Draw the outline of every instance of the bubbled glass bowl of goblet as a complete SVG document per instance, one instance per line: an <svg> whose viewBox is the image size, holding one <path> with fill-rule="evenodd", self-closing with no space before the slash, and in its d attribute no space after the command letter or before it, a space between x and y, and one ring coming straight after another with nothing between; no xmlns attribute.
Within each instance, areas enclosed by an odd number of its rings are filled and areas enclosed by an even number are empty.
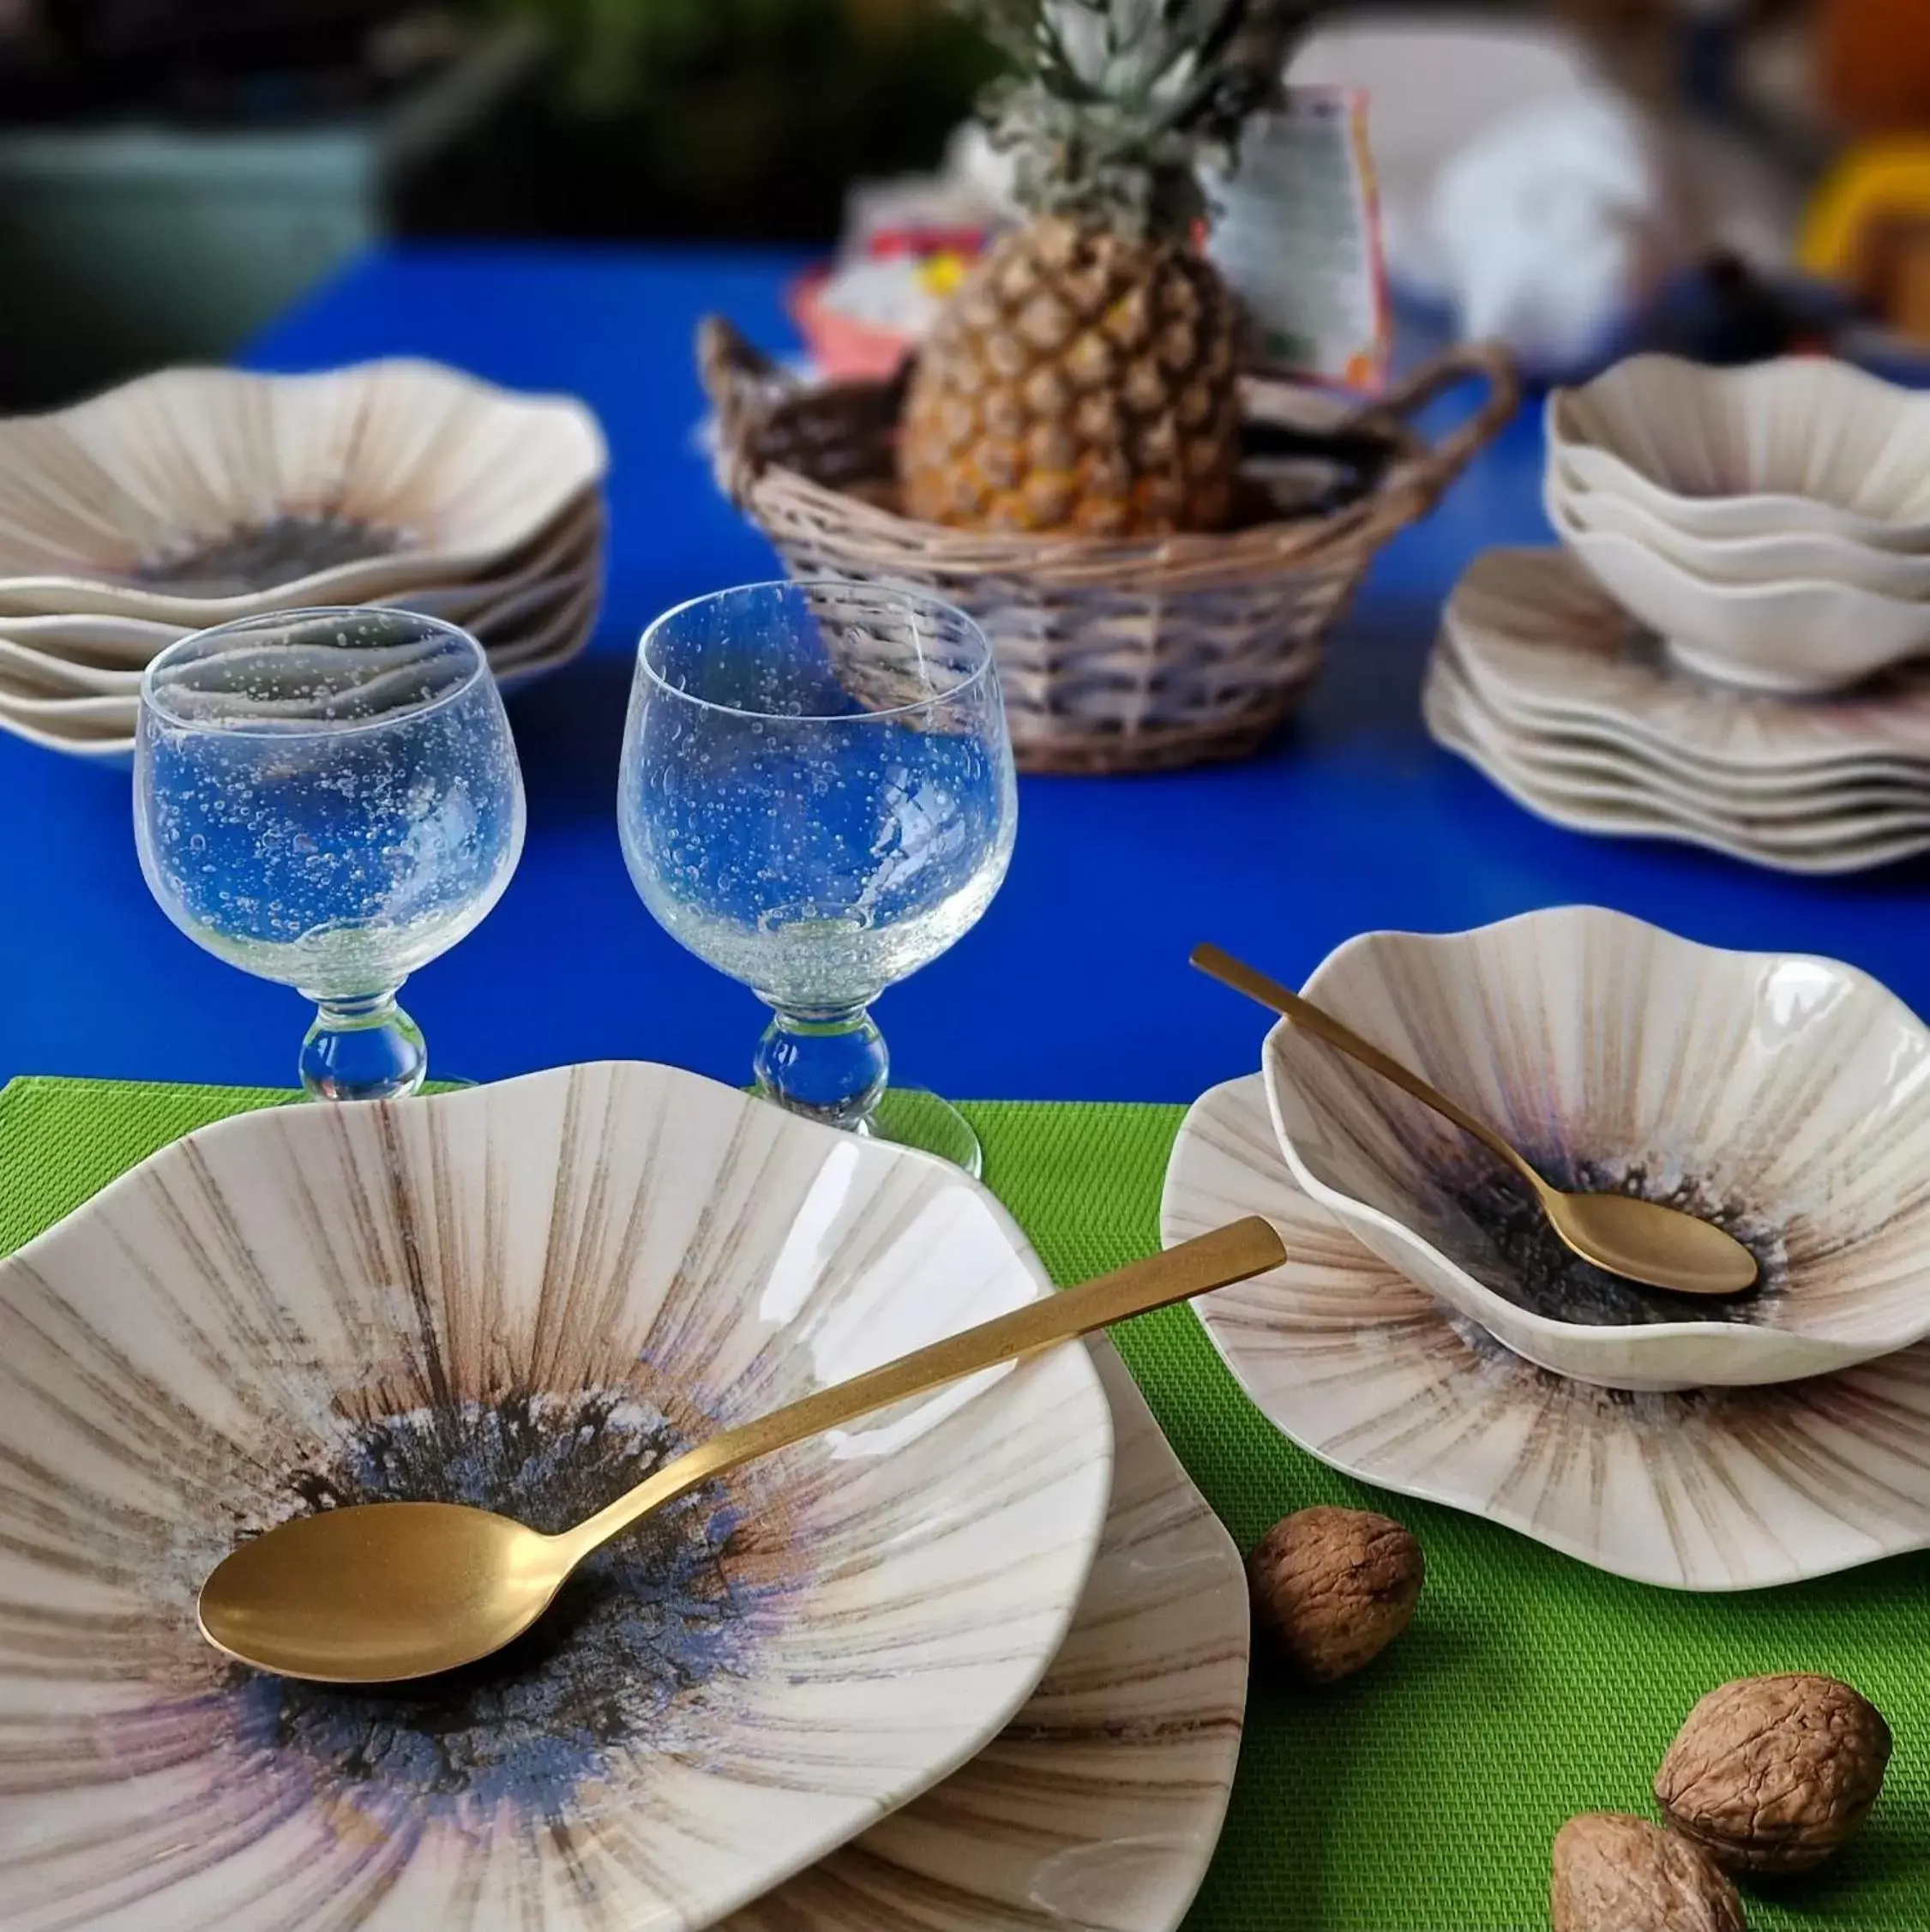
<svg viewBox="0 0 1930 1932"><path fill-rule="evenodd" d="M989 905L1007 872L1016 828L1016 782L995 660L986 636L962 611L912 592L835 581L741 586L682 605L653 622L640 642L622 761L618 819L630 875L651 913L688 950L755 990L773 1011L753 1062L759 1091L779 1104L838 1127L921 1147L979 1171L977 1137L953 1107L923 1091L893 1086L885 1043L868 1008L884 990L938 956L969 930Z"/></svg>
<svg viewBox="0 0 1930 1932"><path fill-rule="evenodd" d="M298 611L244 619L179 640L153 659L143 679L135 755L135 818L142 872L164 912L197 944L244 971L296 988L317 1008L298 1061L307 1092L332 1100L386 1098L417 1091L428 1072L424 1036L395 999L407 975L448 950L480 922L504 891L520 853L526 816L520 770L502 704L479 644L457 627L406 611L368 607Z"/></svg>

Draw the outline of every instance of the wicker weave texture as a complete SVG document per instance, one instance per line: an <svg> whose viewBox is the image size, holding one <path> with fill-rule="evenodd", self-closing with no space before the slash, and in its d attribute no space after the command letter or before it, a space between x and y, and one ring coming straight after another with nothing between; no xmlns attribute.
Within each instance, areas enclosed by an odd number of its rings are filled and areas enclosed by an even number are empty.
<svg viewBox="0 0 1930 1932"><path fill-rule="evenodd" d="M1423 514L1513 412L1518 388L1505 355L1484 345L1450 351L1380 402L1343 416L1322 393L1279 377L1252 376L1242 385L1252 448L1242 516L1233 529L1133 541L962 530L916 521L897 513L893 446L902 382L804 386L774 367L714 317L699 333L700 366L719 421L719 482L771 539L793 575L886 582L935 594L968 611L993 639L1020 769L1076 773L1151 770L1249 755L1284 721L1319 673L1326 636L1382 544ZM1469 378L1484 379L1488 392L1473 415L1431 447L1413 430L1412 418L1432 399Z"/></svg>

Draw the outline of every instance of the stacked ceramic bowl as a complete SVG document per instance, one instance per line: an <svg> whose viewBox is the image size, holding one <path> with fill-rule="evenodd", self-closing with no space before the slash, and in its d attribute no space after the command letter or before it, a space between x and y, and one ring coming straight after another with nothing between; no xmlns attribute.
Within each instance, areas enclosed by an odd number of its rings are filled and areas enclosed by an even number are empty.
<svg viewBox="0 0 1930 1932"><path fill-rule="evenodd" d="M1930 400L1826 359L1789 359L1721 371L1660 357L1637 357L1584 387L1549 396L1545 503L1560 551L1492 552L1478 560L1452 598L1425 701L1432 731L1541 816L1580 828L1678 838L1784 870L1856 870L1930 847Z"/></svg>
<svg viewBox="0 0 1930 1932"><path fill-rule="evenodd" d="M1302 1028L1283 1021L1267 1038L1259 1069L1202 1096L1181 1130L1169 1169L1161 1221L1169 1243L1254 1212L1274 1222L1290 1260L1277 1271L1196 1303L1210 1337L1260 1408L1302 1447L1362 1480L1472 1511L1608 1571L1676 1589L1759 1588L1930 1546L1930 1032L1898 999L1856 969L1821 958L1718 951L1601 908L1568 906L1456 934L1368 933L1343 945L1306 981L1307 996L1496 1130L1559 1188L1638 1195L1711 1219L1752 1249L1760 1273L1752 1291L1721 1302L1643 1288L1581 1262L1555 1237L1525 1186L1461 1129Z"/></svg>
<svg viewBox="0 0 1930 1932"><path fill-rule="evenodd" d="M141 669L178 635L233 618L301 605L391 604L442 617L475 633L505 684L558 666L584 647L596 620L604 579L605 442L592 414L571 398L516 395L433 363L388 361L316 375L283 376L179 369L142 378L60 413L0 422L0 729L81 757L118 760L131 752Z"/></svg>

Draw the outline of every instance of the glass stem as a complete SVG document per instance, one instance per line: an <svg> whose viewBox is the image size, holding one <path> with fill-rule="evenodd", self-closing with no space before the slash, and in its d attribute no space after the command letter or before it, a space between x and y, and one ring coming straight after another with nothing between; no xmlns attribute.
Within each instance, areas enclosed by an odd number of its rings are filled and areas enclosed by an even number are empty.
<svg viewBox="0 0 1930 1932"><path fill-rule="evenodd" d="M317 1014L303 1043L300 1063L302 1084L310 1096L334 1100L381 1099L413 1094L423 1086L427 1072L426 1045L420 1028L396 1002L396 988L354 997L317 1000Z"/></svg>
<svg viewBox="0 0 1930 1932"><path fill-rule="evenodd" d="M887 1082L888 1056L883 1038L863 1005L839 1008L797 1010L778 1008L759 1045L753 1066L761 1095L794 1112L849 1130L862 1131Z"/></svg>

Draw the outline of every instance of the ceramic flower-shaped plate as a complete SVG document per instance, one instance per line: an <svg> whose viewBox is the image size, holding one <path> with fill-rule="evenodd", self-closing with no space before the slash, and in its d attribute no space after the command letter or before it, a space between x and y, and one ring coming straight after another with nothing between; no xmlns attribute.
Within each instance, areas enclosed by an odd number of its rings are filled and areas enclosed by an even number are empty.
<svg viewBox="0 0 1930 1932"><path fill-rule="evenodd" d="M371 602L406 588L466 580L532 541L598 485L608 462L603 436L592 412L572 398L519 395L429 361L392 360L312 375L271 376L211 369L163 370L57 413L0 421L0 614L93 612L198 628L281 607Z"/></svg>
<svg viewBox="0 0 1930 1932"><path fill-rule="evenodd" d="M1460 664L1485 700L1527 726L1578 725L1674 766L1691 779L1724 785L1753 779L1781 790L1805 775L1894 774L1921 785L1930 754L1930 665L1904 666L1862 689L1820 703L1742 692L1686 676L1669 664L1659 642L1642 632L1572 558L1557 548L1494 548L1477 556L1451 593L1442 619Z"/></svg>
<svg viewBox="0 0 1930 1932"><path fill-rule="evenodd" d="M197 1636L192 1604L201 1577L237 1539L300 1512L361 1500L429 1496L496 1504L551 1528L598 1508L683 1443L1050 1291L1012 1222L984 1192L938 1161L820 1128L673 1068L622 1063L570 1068L423 1101L273 1110L204 1129L158 1154L0 1267L0 1915L9 1932L404 1932L458 1924L482 1932L678 1932L726 1916L958 1768L1013 1718L1058 1650L1085 1584L1109 1504L1113 1439L1104 1390L1084 1351L1061 1348L753 1466L606 1549L519 1645L451 1677L368 1692L292 1683L227 1664Z"/></svg>
<svg viewBox="0 0 1930 1932"><path fill-rule="evenodd" d="M1930 768L1902 785L1865 784L1860 776L1839 791L1797 790L1800 779L1790 781L1786 794L1732 799L1713 782L1674 778L1664 762L1649 762L1626 746L1605 743L1591 726L1582 735L1537 725L1518 733L1482 699L1462 669L1452 642L1444 635L1429 664L1422 692L1422 717L1434 742L1466 760L1526 811L1567 829L1615 836L1662 839L1711 850L1753 864L1798 876L1833 876L1895 863L1930 849Z"/></svg>
<svg viewBox="0 0 1930 1932"><path fill-rule="evenodd" d="M1188 1113L1171 1155L1162 1208L1162 1237L1169 1245L1242 1213L1263 1213L1278 1228L1292 1259L1284 1267L1193 1304L1213 1344L1255 1405L1301 1447L1357 1478L1486 1517L1610 1574L1694 1592L1742 1590L1822 1575L1930 1545L1930 1342L1827 1376L1746 1389L1639 1393L1600 1387L1535 1368L1373 1255L1300 1189L1280 1152L1260 1074L1212 1089Z"/></svg>
<svg viewBox="0 0 1930 1932"><path fill-rule="evenodd" d="M1250 1625L1244 1567L1226 1532L1188 1479L1110 1343L1089 1343L1114 1410L1116 1460L1110 1508L1094 1569L1067 1641L1031 1700L998 1739L944 1783L726 1922L720 1932L1174 1932L1203 1880L1224 1824L1242 1732Z"/></svg>
<svg viewBox="0 0 1930 1932"><path fill-rule="evenodd" d="M69 617L0 617L0 730L67 755L121 764L131 761L139 707L140 668L162 647L189 632L183 626L82 615ZM394 604L460 623L483 644L500 687L508 692L559 668L581 652L593 633L602 601L606 519L601 499L593 497L577 505L538 541L489 574L461 583L391 592ZM58 655L63 650L83 653L77 660Z"/></svg>

